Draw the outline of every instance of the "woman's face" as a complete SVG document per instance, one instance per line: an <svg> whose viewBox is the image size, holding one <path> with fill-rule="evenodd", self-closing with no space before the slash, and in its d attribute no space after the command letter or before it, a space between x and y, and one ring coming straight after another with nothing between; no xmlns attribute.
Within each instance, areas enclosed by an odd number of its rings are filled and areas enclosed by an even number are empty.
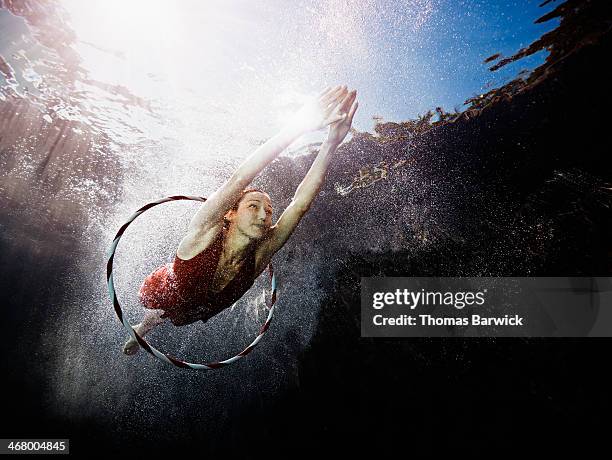
<svg viewBox="0 0 612 460"><path fill-rule="evenodd" d="M228 218L232 225L236 226L240 232L253 239L261 239L267 232L272 224L272 207L270 198L267 194L260 192L249 192L243 196L236 211L230 211Z"/></svg>

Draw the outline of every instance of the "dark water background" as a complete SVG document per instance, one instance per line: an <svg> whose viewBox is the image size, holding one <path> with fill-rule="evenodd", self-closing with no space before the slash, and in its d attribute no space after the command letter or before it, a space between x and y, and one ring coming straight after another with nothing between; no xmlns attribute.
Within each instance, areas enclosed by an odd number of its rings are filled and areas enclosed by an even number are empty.
<svg viewBox="0 0 612 460"><path fill-rule="evenodd" d="M123 197L122 178L147 159L118 157L110 134L65 117L45 121L41 108L54 94L22 96L5 88L0 103L0 267L4 316L2 323L3 437L70 437L74 453L94 447L101 452L165 452L195 449L204 454L226 452L248 455L276 448L288 455L331 441L344 448L383 449L406 443L406 449L449 447L464 451L487 451L509 442L535 441L545 446L560 438L567 447L588 447L600 438L610 405L607 365L610 348L608 340L556 339L386 340L359 338L359 282L361 276L606 276L611 273L612 197L609 120L610 7L606 2L567 1L557 8L562 24L538 46L549 47L551 55L543 67L472 102L467 111L400 123L380 123L375 134L356 133L330 172L323 194L274 263L282 269L279 311L274 327L252 356L220 372L204 373L173 369L143 354L131 360L117 352L125 335L105 299L103 242L120 221L113 208L160 196L153 183L150 197ZM233 331L245 327L228 339L223 335L232 317L220 318L204 339L195 327L179 337L168 328L157 335L162 344L196 354L236 345L252 332L248 314L238 311ZM271 189L280 209L287 203L313 158L309 155L278 160L255 184ZM162 250L176 243L153 235L169 232L162 216L150 220L155 232L137 228L125 245L137 259L155 265ZM1 5L26 18L33 30L63 27L52 6L19 10L12 1ZM360 167L374 170L374 159L388 163L388 178L372 184L354 181ZM47 43L44 50L78 66L66 39ZM119 276L128 292L150 268L141 265ZM58 102L75 88L60 74L56 83ZM337 191L352 184L361 184L345 196ZM188 218L188 210L177 210L179 222Z"/></svg>

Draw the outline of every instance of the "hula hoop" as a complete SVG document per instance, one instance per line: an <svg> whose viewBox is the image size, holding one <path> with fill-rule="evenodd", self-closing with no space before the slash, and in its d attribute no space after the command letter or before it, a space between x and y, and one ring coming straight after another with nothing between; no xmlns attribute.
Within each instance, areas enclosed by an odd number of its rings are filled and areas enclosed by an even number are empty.
<svg viewBox="0 0 612 460"><path fill-rule="evenodd" d="M273 315L276 298L276 280L271 263L267 266L269 274L271 286L271 298L268 306L270 309L267 319L261 328L257 337L242 351L236 355L228 359L222 361L205 363L189 363L167 354L161 352L149 344L144 338L137 334L124 316L114 288L113 267L114 256L119 242L124 233L128 227L136 218L149 209L160 204L167 202L181 200L189 200L205 202L207 198L195 196L170 196L147 204L134 213L120 228L115 236L108 253L107 260L107 282L109 295L113 304L116 315L130 334L139 344L142 348L160 360L178 367L201 370L211 370L221 368L237 361L250 353L266 333L270 325Z"/></svg>

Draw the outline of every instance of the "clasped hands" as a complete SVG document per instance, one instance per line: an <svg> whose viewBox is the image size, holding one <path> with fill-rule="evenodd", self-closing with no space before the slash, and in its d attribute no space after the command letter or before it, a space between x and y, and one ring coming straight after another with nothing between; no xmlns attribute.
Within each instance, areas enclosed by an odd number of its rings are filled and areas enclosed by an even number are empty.
<svg viewBox="0 0 612 460"><path fill-rule="evenodd" d="M348 91L347 86L337 86L332 88L328 87L317 96L305 104L290 120L286 128L297 133L299 135L318 130L329 126L328 138L327 141L336 146L342 142L348 133L352 124L353 118L358 106L356 99L357 90Z"/></svg>

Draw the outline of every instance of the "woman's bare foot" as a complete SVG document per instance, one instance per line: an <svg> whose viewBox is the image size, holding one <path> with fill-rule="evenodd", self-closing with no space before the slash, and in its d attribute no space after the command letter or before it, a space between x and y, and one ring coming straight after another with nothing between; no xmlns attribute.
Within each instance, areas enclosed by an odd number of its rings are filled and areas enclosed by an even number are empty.
<svg viewBox="0 0 612 460"><path fill-rule="evenodd" d="M123 353L127 355L135 355L139 350L140 346L137 341L133 338L130 338L125 344L123 348Z"/></svg>
<svg viewBox="0 0 612 460"><path fill-rule="evenodd" d="M148 310L147 308L142 322L134 326L134 331L142 337L146 334L153 328L158 325L163 323L165 319L160 317L164 314L164 310ZM123 353L127 355L135 355L138 351L140 347L139 343L134 338L130 337L130 339L124 344Z"/></svg>

